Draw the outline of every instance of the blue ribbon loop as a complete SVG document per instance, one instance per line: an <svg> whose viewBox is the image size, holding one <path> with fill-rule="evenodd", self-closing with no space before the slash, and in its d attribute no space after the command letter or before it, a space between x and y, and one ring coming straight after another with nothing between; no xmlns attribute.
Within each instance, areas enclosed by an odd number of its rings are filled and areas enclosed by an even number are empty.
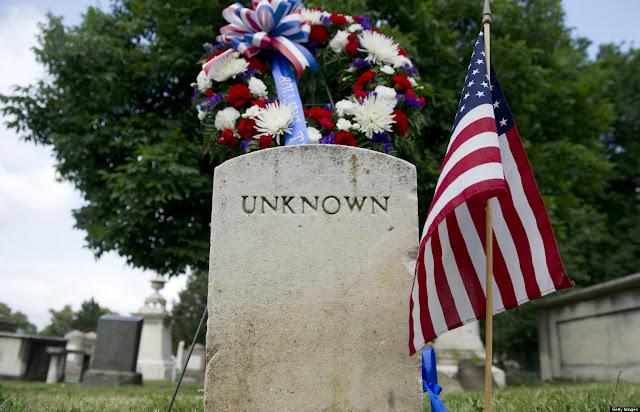
<svg viewBox="0 0 640 412"><path fill-rule="evenodd" d="M442 388L437 383L437 376L435 352L432 348L422 348L422 369L423 389L423 393L426 392L429 394L432 412L448 412L438 395L442 392Z"/></svg>
<svg viewBox="0 0 640 412"><path fill-rule="evenodd" d="M284 135L284 146L288 145L309 144L306 122L304 117L303 108L298 88L288 60L281 54L281 53L276 52L273 58L272 65L272 71L280 104L292 106L293 112L293 120L291 132Z"/></svg>

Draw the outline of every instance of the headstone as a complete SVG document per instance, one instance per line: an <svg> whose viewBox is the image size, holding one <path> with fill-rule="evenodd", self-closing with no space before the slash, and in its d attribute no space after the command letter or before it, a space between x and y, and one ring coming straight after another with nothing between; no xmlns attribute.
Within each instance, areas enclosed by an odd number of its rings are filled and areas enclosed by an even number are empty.
<svg viewBox="0 0 640 412"><path fill-rule="evenodd" d="M78 330L73 330L65 335L64 338L67 339L66 352L66 361L64 371L64 376L65 382L72 383L77 383L81 382L83 373L87 370L90 353L89 342L84 333Z"/></svg>
<svg viewBox="0 0 640 412"><path fill-rule="evenodd" d="M64 378L65 368L65 359L66 353L64 347L48 347L47 352L50 356L50 361L46 381L49 384L62 382Z"/></svg>
<svg viewBox="0 0 640 412"><path fill-rule="evenodd" d="M337 145L303 145L272 148L234 158L217 167L214 174L207 338L207 363L204 400L205 411L422 411L420 356L408 357L408 325L409 303L418 244L416 167L400 159L364 149Z"/></svg>
<svg viewBox="0 0 640 412"><path fill-rule="evenodd" d="M99 318L97 333L97 338L91 368L85 373L82 381L83 385L90 386L133 384L142 384L142 375L136 372L136 367L143 317L125 317L114 315L104 315Z"/></svg>
<svg viewBox="0 0 640 412"><path fill-rule="evenodd" d="M163 288L166 280L159 276L151 280L151 285L155 292L145 299L144 305L135 315L144 317L140 344L138 362L138 368L142 373L145 380L163 381L171 380L176 366L171 358L171 333L172 319L166 309L166 300L159 294L159 290Z"/></svg>
<svg viewBox="0 0 640 412"><path fill-rule="evenodd" d="M476 364L470 360L466 359L460 360L458 371L458 381L460 385L464 390L469 391L482 390L485 386L485 365L481 366ZM493 386L497 386L495 382L492 382Z"/></svg>
<svg viewBox="0 0 640 412"><path fill-rule="evenodd" d="M204 382L205 369L206 365L205 358L205 346L196 342L188 362L187 363L184 377L186 381L199 382ZM189 352L190 348L186 351Z"/></svg>

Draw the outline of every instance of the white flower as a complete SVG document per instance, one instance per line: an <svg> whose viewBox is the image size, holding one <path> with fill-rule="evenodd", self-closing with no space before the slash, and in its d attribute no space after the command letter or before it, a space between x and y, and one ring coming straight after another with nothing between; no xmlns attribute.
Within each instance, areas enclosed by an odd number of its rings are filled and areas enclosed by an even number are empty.
<svg viewBox="0 0 640 412"><path fill-rule="evenodd" d="M246 71L249 65L249 62L243 58L237 53L233 53L219 59L218 59L214 65L210 68L209 75L212 79L218 82L222 82L234 77Z"/></svg>
<svg viewBox="0 0 640 412"><path fill-rule="evenodd" d="M348 42L349 33L340 29L329 43L329 45L334 52L339 53L343 51Z"/></svg>
<svg viewBox="0 0 640 412"><path fill-rule="evenodd" d="M352 128L354 130L359 130L361 129L361 125L358 123L353 123Z"/></svg>
<svg viewBox="0 0 640 412"><path fill-rule="evenodd" d="M354 104L354 120L360 124L361 128L360 130L364 132L368 138L372 138L374 133L391 132L392 126L395 122L393 114L392 114L396 104L396 100L377 96L370 94L365 98L361 104Z"/></svg>
<svg viewBox="0 0 640 412"><path fill-rule="evenodd" d="M379 97L381 97L391 99L395 99L397 95L396 89L381 85L376 87L374 91L376 92Z"/></svg>
<svg viewBox="0 0 640 412"><path fill-rule="evenodd" d="M199 110L198 111L198 119L202 121L206 116L206 112Z"/></svg>
<svg viewBox="0 0 640 412"><path fill-rule="evenodd" d="M206 93L208 89L212 87L212 82L211 80L205 72L203 69L198 75L196 81L198 90L202 93Z"/></svg>
<svg viewBox="0 0 640 412"><path fill-rule="evenodd" d="M234 129L236 120L240 117L240 113L234 107L228 107L223 110L219 111L216 113L214 125L217 130Z"/></svg>
<svg viewBox="0 0 640 412"><path fill-rule="evenodd" d="M308 127L307 128L307 132L310 144L317 144L322 137L321 133L315 128L310 126Z"/></svg>
<svg viewBox="0 0 640 412"><path fill-rule="evenodd" d="M344 15L345 19L350 23L353 23L355 21L353 17L349 15Z"/></svg>
<svg viewBox="0 0 640 412"><path fill-rule="evenodd" d="M364 30L359 36L360 44L363 49L357 49L368 53L368 56L364 59L375 64L387 63L394 64L398 55L398 45L394 43L391 38L379 33L369 30Z"/></svg>
<svg viewBox="0 0 640 412"><path fill-rule="evenodd" d="M301 11L300 21L303 22L309 20L312 25L319 25L323 24L322 17L327 17L331 14L325 11L320 11L313 9L309 9L303 8Z"/></svg>
<svg viewBox="0 0 640 412"><path fill-rule="evenodd" d="M262 97L262 96L267 97L268 93L267 88L263 81L255 77L252 77L249 81L248 85L249 89L249 90L253 95L253 96L257 98Z"/></svg>
<svg viewBox="0 0 640 412"><path fill-rule="evenodd" d="M339 116L342 117L346 114L350 114L349 115L353 114L354 103L352 101L346 100L339 100L335 105L335 109Z"/></svg>
<svg viewBox="0 0 640 412"><path fill-rule="evenodd" d="M409 59L405 56L399 55L394 58L393 62L392 62L394 67L400 67L405 65L406 64L410 67L414 66L413 65L410 59Z"/></svg>
<svg viewBox="0 0 640 412"><path fill-rule="evenodd" d="M418 84L416 80L412 77L408 77L408 79L410 83L412 88L415 88Z"/></svg>
<svg viewBox="0 0 640 412"><path fill-rule="evenodd" d="M256 116L260 108L260 107L256 105L252 105L250 108L245 111L242 115L243 118L251 118Z"/></svg>
<svg viewBox="0 0 640 412"><path fill-rule="evenodd" d="M291 105L282 105L276 102L267 104L264 108L261 108L256 116L256 128L259 132L269 134L273 137L275 137L279 145L280 143L279 137L284 134L290 132L293 119L293 111Z"/></svg>
<svg viewBox="0 0 640 412"><path fill-rule="evenodd" d="M362 31L363 27L362 25L358 24L351 24L348 28L348 30L352 33L353 33L357 31Z"/></svg>
<svg viewBox="0 0 640 412"><path fill-rule="evenodd" d="M350 66L348 69L348 72L353 73L359 70L358 68L354 66Z"/></svg>
<svg viewBox="0 0 640 412"><path fill-rule="evenodd" d="M352 126L351 122L343 118L341 118L337 120L336 126L339 130L348 131Z"/></svg>
<svg viewBox="0 0 640 412"><path fill-rule="evenodd" d="M392 66L387 65L385 65L380 68L380 71L387 74L392 75L396 72L395 71Z"/></svg>

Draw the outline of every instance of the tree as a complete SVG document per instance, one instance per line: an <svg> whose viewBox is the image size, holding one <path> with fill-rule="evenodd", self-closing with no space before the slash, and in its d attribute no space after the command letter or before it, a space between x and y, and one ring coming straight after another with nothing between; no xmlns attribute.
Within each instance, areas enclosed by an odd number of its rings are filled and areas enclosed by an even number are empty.
<svg viewBox="0 0 640 412"><path fill-rule="evenodd" d="M73 311L71 305L65 305L59 312L53 309L49 309L51 316L51 322L39 333L42 335L62 337L67 333L73 330L79 330L83 332L96 331L99 317L105 314L115 313L107 308L100 307L93 297L91 299L83 302L78 312Z"/></svg>
<svg viewBox="0 0 640 412"><path fill-rule="evenodd" d="M175 353L179 340L185 341L187 346L191 344L204 311L207 306L208 284L208 275L207 271L196 270L188 276L185 289L179 293L179 301L174 304L171 314L175 322L172 328L172 334L173 352ZM203 328L198 336L197 343L205 344L205 340L206 330Z"/></svg>
<svg viewBox="0 0 640 412"><path fill-rule="evenodd" d="M1 302L0 303L0 314L5 315L10 323L17 325L18 329L24 333L29 334L34 334L38 331L35 325L29 322L28 317L23 313L19 311L13 312L9 306Z"/></svg>

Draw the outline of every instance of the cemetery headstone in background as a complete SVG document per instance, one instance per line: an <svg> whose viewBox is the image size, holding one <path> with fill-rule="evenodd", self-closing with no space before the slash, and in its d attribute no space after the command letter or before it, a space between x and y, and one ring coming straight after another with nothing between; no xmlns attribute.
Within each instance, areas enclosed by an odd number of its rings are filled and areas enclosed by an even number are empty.
<svg viewBox="0 0 640 412"><path fill-rule="evenodd" d="M206 411L329 411L422 411L420 356L408 357L408 324L409 302L418 243L417 190L415 167L407 162L381 153L353 147L333 145L302 145L280 147L252 153L232 159L216 168L214 179L208 309L207 356L204 403Z"/></svg>
<svg viewBox="0 0 640 412"><path fill-rule="evenodd" d="M141 317L125 317L114 315L102 315L98 321L97 336L91 368L83 375L82 383L87 386L115 385L126 384L142 384L142 375L136 372L136 368L143 318Z"/></svg>

